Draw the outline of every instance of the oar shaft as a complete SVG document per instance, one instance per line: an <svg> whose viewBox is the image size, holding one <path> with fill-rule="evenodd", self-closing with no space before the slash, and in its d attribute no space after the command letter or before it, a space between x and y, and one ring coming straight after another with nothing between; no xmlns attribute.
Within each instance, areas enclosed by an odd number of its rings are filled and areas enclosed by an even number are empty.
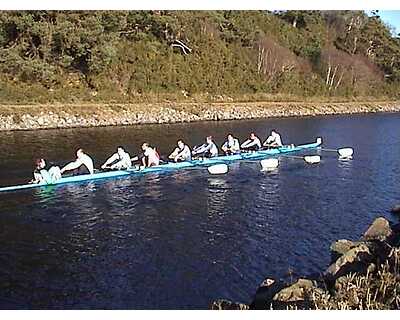
<svg viewBox="0 0 400 320"><path fill-rule="evenodd" d="M319 149L323 151L333 152L337 152L339 150L335 149L321 148Z"/></svg>
<svg viewBox="0 0 400 320"><path fill-rule="evenodd" d="M304 157L299 156L295 156L283 155L281 154L278 156L283 157L289 158L300 159L304 159Z"/></svg>

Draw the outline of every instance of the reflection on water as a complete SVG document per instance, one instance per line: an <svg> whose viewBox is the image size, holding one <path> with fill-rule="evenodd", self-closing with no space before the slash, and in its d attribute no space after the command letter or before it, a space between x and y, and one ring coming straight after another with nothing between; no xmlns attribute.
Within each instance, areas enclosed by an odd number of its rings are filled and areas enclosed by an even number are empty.
<svg viewBox="0 0 400 320"><path fill-rule="evenodd" d="M323 158L318 165L309 165L301 159L281 158L278 169L271 171L261 171L260 161L231 163L227 174L212 176L203 168L139 175L0 194L0 308L91 309L207 308L212 299L223 298L248 303L264 276L286 277L289 267L295 276L322 271L329 262L329 247L332 241L342 238L357 239L376 216L383 215L392 220L396 219L386 210L400 199L398 184L400 178L399 115L351 116L185 124L180 125L61 130L57 131L19 132L0 133L1 162L0 185L24 182L31 174L32 155L38 153L59 163L70 161L75 146L84 146L94 158L97 167L114 151L116 140L134 155L143 141L154 141L162 154L167 154L174 148L177 139L182 138L192 145L201 143L205 136L212 133L218 144L222 144L227 132L232 132L242 140L252 131L264 138L272 127L278 128L285 140L296 144L312 141L318 136L322 136L327 147L337 148L351 145L355 151L354 160L339 161L336 153L314 150Z"/></svg>
<svg viewBox="0 0 400 320"><path fill-rule="evenodd" d="M207 203L208 207L208 214L211 216L215 214L220 214L218 215L224 214L226 210L225 211L227 201L229 201L229 196L233 194L229 191L233 189L231 188L228 182L225 178L219 178L213 177L213 178L207 178L209 186L208 189L209 190L208 195L208 199Z"/></svg>

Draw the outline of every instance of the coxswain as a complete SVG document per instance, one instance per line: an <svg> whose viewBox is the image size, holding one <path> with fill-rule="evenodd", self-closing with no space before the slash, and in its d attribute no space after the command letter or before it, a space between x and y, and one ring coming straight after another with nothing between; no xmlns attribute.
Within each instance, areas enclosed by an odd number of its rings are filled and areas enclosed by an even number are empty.
<svg viewBox="0 0 400 320"><path fill-rule="evenodd" d="M49 183L47 184L53 183L59 179L61 178L60 168L56 166L52 166L48 171L46 168L46 163L45 159L41 158L42 159L37 159L35 162L35 168L33 172L33 179L29 182L34 184L43 183Z"/></svg>

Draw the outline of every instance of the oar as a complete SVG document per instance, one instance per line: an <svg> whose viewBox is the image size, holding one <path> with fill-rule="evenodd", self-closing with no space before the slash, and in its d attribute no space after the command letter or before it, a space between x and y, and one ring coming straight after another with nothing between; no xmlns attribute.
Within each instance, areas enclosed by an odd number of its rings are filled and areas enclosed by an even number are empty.
<svg viewBox="0 0 400 320"><path fill-rule="evenodd" d="M339 158L344 158L348 159L352 158L354 152L353 148L347 147L346 148L332 149L326 148L322 148L319 150L330 152L336 152L339 154Z"/></svg>
<svg viewBox="0 0 400 320"><path fill-rule="evenodd" d="M321 157L318 155L314 155L300 156L296 156L282 155L282 154L278 156L289 158L297 159L301 159L310 164L315 164L320 162L321 161Z"/></svg>
<svg viewBox="0 0 400 320"><path fill-rule="evenodd" d="M224 174L228 172L228 166L225 164L218 164L214 165L207 167L208 172L211 174L216 174L214 175L220 174Z"/></svg>
<svg viewBox="0 0 400 320"><path fill-rule="evenodd" d="M269 159L264 159L260 161L261 167L262 165L263 170L271 170L277 168L279 164L279 160L275 158L267 158Z"/></svg>

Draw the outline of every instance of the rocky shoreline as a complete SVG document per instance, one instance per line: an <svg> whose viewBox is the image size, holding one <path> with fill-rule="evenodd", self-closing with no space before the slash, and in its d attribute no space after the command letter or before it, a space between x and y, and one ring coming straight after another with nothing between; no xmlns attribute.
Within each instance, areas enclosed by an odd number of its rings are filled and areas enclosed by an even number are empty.
<svg viewBox="0 0 400 320"><path fill-rule="evenodd" d="M250 119L280 117L327 115L336 114L345 114L387 112L400 112L400 101L392 102L351 102L335 103L279 102L219 103L184 103L128 104L106 104L66 105L62 104L48 105L0 105L0 131L84 127L111 126L164 123L176 123L200 121L213 121Z"/></svg>
<svg viewBox="0 0 400 320"><path fill-rule="evenodd" d="M324 272L317 276L293 280L289 283L269 277L264 280L257 290L253 300L249 304L233 302L225 299L216 300L210 305L210 309L217 310L297 309L335 309L361 310L366 309L400 309L400 223L392 225L382 216L375 220L358 241L353 241L342 239L331 244L331 264ZM399 205L392 209L393 213L400 213Z"/></svg>

